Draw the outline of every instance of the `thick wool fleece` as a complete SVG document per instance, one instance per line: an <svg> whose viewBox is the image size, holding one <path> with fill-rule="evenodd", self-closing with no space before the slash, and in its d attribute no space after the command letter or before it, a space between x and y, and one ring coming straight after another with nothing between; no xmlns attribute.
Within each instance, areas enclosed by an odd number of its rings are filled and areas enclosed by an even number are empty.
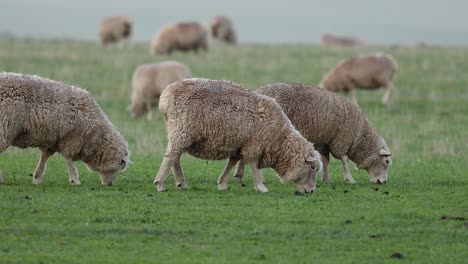
<svg viewBox="0 0 468 264"><path fill-rule="evenodd" d="M101 45L105 46L105 45L116 42L120 41L121 39L125 39L130 37L132 33L132 22L130 18L126 16L112 16L105 19L101 21L100 27L99 34Z"/></svg>
<svg viewBox="0 0 468 264"><path fill-rule="evenodd" d="M314 143L318 151L322 153L322 148L328 148L335 158L340 158L346 154L360 169L369 168L375 161L379 159L379 151L384 148L387 149L384 140L375 133L368 121L358 106L348 99L322 89L301 84L292 83L290 84L278 83L265 86L260 88L257 93L271 97L280 105L293 124L307 140Z"/></svg>
<svg viewBox="0 0 468 264"><path fill-rule="evenodd" d="M187 51L193 50L196 53L199 49L208 50L208 34L206 29L200 24L196 22L180 22L182 23L171 24L163 26L158 34L153 38L150 49L153 55L162 54L171 54L174 50Z"/></svg>
<svg viewBox="0 0 468 264"><path fill-rule="evenodd" d="M316 159L316 168L321 167L320 158L312 146L293 126L278 104L268 97L256 94L239 85L229 81L225 81L201 79L187 79L172 84L163 91L160 100L159 108L165 117L170 149L180 153L187 152L196 157L203 159L216 160L234 157L238 159L243 158L247 164L257 160L259 168L271 167L276 170L283 181L296 180L307 165L305 161L310 155Z"/></svg>
<svg viewBox="0 0 468 264"><path fill-rule="evenodd" d="M184 64L174 61L167 61L155 64L145 64L138 66L133 75L132 86L132 103L131 110L134 117L140 117L149 111L154 107L158 105L160 94L170 83L192 77L189 68Z"/></svg>
<svg viewBox="0 0 468 264"><path fill-rule="evenodd" d="M92 169L104 173L116 172L123 169L128 161L128 152L127 143L113 126L90 95L83 89L36 76L11 73L0 73L0 153L11 145L22 148L38 148L51 154L58 152L68 159L75 161L82 160Z"/></svg>

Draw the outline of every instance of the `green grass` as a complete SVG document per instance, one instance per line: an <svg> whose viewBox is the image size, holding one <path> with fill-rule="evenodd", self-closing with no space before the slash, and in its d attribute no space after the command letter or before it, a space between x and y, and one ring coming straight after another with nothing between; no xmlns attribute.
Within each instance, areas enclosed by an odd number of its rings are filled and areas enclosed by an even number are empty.
<svg viewBox="0 0 468 264"><path fill-rule="evenodd" d="M33 187L30 176L38 159L38 151L11 148L0 155L0 167L7 183L0 187L0 263L7 263L91 263L247 263L345 263L409 262L426 263L465 263L468 258L468 178L466 173L468 152L468 48L412 48L326 49L311 45L242 45L236 48L218 46L200 55L177 53L169 57L151 57L147 45L140 44L103 49L94 43L67 41L0 40L0 71L32 73L78 85L90 91L113 122L128 140L134 164L118 178L117 186L101 188L97 174L87 171L83 164L78 163L83 185L75 187L68 184L65 162L58 154L50 159L43 185ZM266 184L271 193L263 194L254 192L249 168L244 189L231 179L229 192L217 191L216 180L226 161L204 161L184 155L182 163L190 189L178 192L170 176L166 193L157 193L152 182L161 162L167 140L161 116L155 109L153 121L132 120L126 109L129 103L130 83L133 70L139 64L174 59L188 64L194 76L216 79L230 79L254 89L264 84L278 82L299 82L317 84L325 72L344 57L384 50L399 61L396 104L390 111L381 104L382 91L358 92L358 101L378 133L385 138L394 155L388 185L380 186L370 184L364 171L351 171L359 184L351 186L343 182L340 161L331 161L330 172L334 181L330 184L320 183L314 195L294 196L295 185L282 185L271 169L266 171ZM390 258L396 252L403 254L403 259Z"/></svg>

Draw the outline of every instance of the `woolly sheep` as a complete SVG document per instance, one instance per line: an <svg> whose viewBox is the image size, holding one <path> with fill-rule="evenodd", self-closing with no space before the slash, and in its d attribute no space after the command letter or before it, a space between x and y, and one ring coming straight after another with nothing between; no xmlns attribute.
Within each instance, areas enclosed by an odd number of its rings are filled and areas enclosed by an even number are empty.
<svg viewBox="0 0 468 264"><path fill-rule="evenodd" d="M215 16L210 22L209 27L213 38L224 42L230 44L234 45L237 43L237 39L235 30L232 22L230 18L226 16Z"/></svg>
<svg viewBox="0 0 468 264"><path fill-rule="evenodd" d="M344 170L344 179L354 185L355 181L351 174L348 163L348 159L354 162L358 168L367 170L371 182L382 184L387 182L389 168L391 164L391 153L383 138L377 135L358 106L348 99L321 89L301 84L289 84L279 83L265 86L260 88L257 93L273 98L282 108L293 124L307 140L314 143L322 158L323 166L322 181L329 182L328 167L330 153L336 158L341 159ZM242 180L243 164L240 162L235 176Z"/></svg>
<svg viewBox="0 0 468 264"><path fill-rule="evenodd" d="M218 179L218 190L226 190L230 171L241 157L253 169L255 189L260 192L268 192L263 182L262 168L271 167L276 171L283 182L294 181L299 192L312 192L315 187L316 173L322 166L318 152L313 147L292 125L277 103L270 98L253 93L238 84L228 81L201 79L187 79L170 84L163 92L160 99L159 108L164 115L168 136L168 146L161 165L154 182L158 191L165 191L164 184L172 167L178 188L186 188L185 179L180 164L180 156L185 152L202 159L215 160L230 158L224 171Z"/></svg>
<svg viewBox="0 0 468 264"><path fill-rule="evenodd" d="M364 46L365 44L360 40L354 37L346 36L337 36L330 34L323 34L321 38L321 42L323 46L328 47L353 47Z"/></svg>
<svg viewBox="0 0 468 264"><path fill-rule="evenodd" d="M185 65L175 61L169 61L156 64L148 64L140 65L135 71L133 75L132 86L132 105L130 106L130 110L134 118L139 118L148 112L148 119L151 119L151 108L158 105L160 95L167 85L179 80L190 78L191 74L189 68Z"/></svg>
<svg viewBox="0 0 468 264"><path fill-rule="evenodd" d="M108 44L120 41L122 39L129 38L132 32L132 22L130 17L126 16L111 16L113 17L108 17L101 21L99 33L100 41L102 46L106 46Z"/></svg>
<svg viewBox="0 0 468 264"><path fill-rule="evenodd" d="M47 160L57 151L65 157L69 173L69 182L74 185L80 184L77 168L73 165L73 161L82 160L90 169L100 172L102 185L110 185L114 184L118 172L124 170L129 162L129 154L126 142L104 114L88 92L80 88L72 86L37 76L12 73L0 73L0 153L4 151L10 146L25 148L31 147L40 149L41 157L33 176L33 183L38 184L42 182ZM0 176L0 182L4 179Z"/></svg>
<svg viewBox="0 0 468 264"><path fill-rule="evenodd" d="M161 54L171 54L173 50L188 51L193 50L196 54L199 49L208 50L208 38L206 29L200 24L196 22L180 22L182 23L171 24L163 26L158 34L153 39L151 45L151 51L154 55Z"/></svg>
<svg viewBox="0 0 468 264"><path fill-rule="evenodd" d="M355 100L354 89L376 89L383 87L384 91L383 102L386 106L392 103L394 86L392 82L397 69L397 63L391 56L382 54L375 54L377 55L360 56L341 61L341 62L324 76L319 86L333 92L352 92L353 101Z"/></svg>

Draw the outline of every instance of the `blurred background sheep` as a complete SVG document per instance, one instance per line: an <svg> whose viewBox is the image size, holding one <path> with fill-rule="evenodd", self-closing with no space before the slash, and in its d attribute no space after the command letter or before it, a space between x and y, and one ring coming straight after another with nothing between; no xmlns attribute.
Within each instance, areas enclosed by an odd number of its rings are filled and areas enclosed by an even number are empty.
<svg viewBox="0 0 468 264"><path fill-rule="evenodd" d="M237 38L233 23L232 22L230 18L226 16L216 16L211 19L211 20L209 24L210 32L213 39L219 40L219 41L234 45L237 44Z"/></svg>
<svg viewBox="0 0 468 264"><path fill-rule="evenodd" d="M182 22L163 26L159 32L153 38L150 48L153 55L171 54L174 50L185 51L193 51L197 53L199 49L208 50L208 34L206 29L198 22Z"/></svg>
<svg viewBox="0 0 468 264"><path fill-rule="evenodd" d="M102 20L100 24L99 35L100 41L102 46L105 46L109 44L118 42L121 40L130 38L132 31L132 21L130 17L126 16L112 16L106 18Z"/></svg>
<svg viewBox="0 0 468 264"><path fill-rule="evenodd" d="M330 34L323 34L321 37L321 44L326 47L354 47L363 46L366 44L359 39L355 37L347 36L338 36Z"/></svg>
<svg viewBox="0 0 468 264"><path fill-rule="evenodd" d="M132 96L130 110L134 118L139 118L148 113L148 119L152 119L151 110L154 106L158 106L159 98L164 89L170 84L176 81L192 77L189 68L184 64L174 61L167 61L156 64L146 64L138 66L133 75L132 82Z"/></svg>
<svg viewBox="0 0 468 264"><path fill-rule="evenodd" d="M347 93L351 91L352 93L353 100L356 100L354 91L357 89L372 90L383 88L384 90L384 95L382 100L385 105L392 104L394 86L393 84L393 80L398 67L396 61L392 56L378 53L374 55L358 56L347 59L340 62L324 76L319 86L329 91L336 92L343 92Z"/></svg>

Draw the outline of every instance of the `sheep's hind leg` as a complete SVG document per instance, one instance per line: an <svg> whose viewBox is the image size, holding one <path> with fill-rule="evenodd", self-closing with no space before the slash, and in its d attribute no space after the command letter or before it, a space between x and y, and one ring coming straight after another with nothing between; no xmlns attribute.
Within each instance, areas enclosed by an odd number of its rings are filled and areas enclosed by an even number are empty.
<svg viewBox="0 0 468 264"><path fill-rule="evenodd" d="M328 166L330 157L328 152L325 154L321 154L323 165L323 169L321 177L321 180L325 182L331 182L331 179L328 174Z"/></svg>
<svg viewBox="0 0 468 264"><path fill-rule="evenodd" d="M392 104L393 102L393 93L394 87L392 83L390 83L384 87L384 93L383 100L382 100L385 105L388 106Z"/></svg>
<svg viewBox="0 0 468 264"><path fill-rule="evenodd" d="M167 179L168 176L171 168L174 166L176 159L180 159L181 151L177 151L173 149L170 143L168 143L167 149L160 167L158 172L155 178L154 183L156 186L158 192L163 192L167 189L164 188L164 184Z"/></svg>
<svg viewBox="0 0 468 264"><path fill-rule="evenodd" d="M349 168L348 160L348 156L346 155L345 155L341 157L341 160L343 164L344 173L344 177L345 181L346 181L351 184L355 184L356 182L352 176L352 175Z"/></svg>
<svg viewBox="0 0 468 264"><path fill-rule="evenodd" d="M187 187L183 171L180 164L180 155L179 155L174 159L173 171L176 183L176 187L179 189L186 189Z"/></svg>
<svg viewBox="0 0 468 264"><path fill-rule="evenodd" d="M234 176L238 181L240 183L243 185L242 181L244 172L245 164L245 162L242 158L238 163L236 168Z"/></svg>
<svg viewBox="0 0 468 264"><path fill-rule="evenodd" d="M34 185L41 184L43 181L43 177L46 167L47 160L54 154L44 149L41 149L41 154L40 159L36 168L33 174L33 178L32 181Z"/></svg>
<svg viewBox="0 0 468 264"><path fill-rule="evenodd" d="M268 190L264 184L264 179L263 175L262 170L257 167L257 162L250 163L250 164L252 168L254 181L255 190L263 193L268 192Z"/></svg>
<svg viewBox="0 0 468 264"><path fill-rule="evenodd" d="M228 181L231 169L234 167L239 160L231 157L226 165L226 166L223 172L218 179L218 190L227 190L228 186Z"/></svg>
<svg viewBox="0 0 468 264"><path fill-rule="evenodd" d="M80 185L81 183L79 177L78 171L76 167L75 167L72 159L67 158L66 161L69 174L69 182L73 185Z"/></svg>

